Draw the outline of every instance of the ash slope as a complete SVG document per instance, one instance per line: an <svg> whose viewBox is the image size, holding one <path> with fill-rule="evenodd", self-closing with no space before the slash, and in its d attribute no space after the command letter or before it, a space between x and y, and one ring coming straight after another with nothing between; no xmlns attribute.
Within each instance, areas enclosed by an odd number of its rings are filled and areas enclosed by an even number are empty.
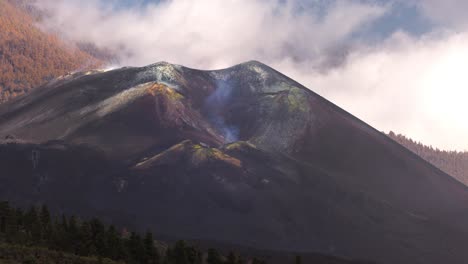
<svg viewBox="0 0 468 264"><path fill-rule="evenodd" d="M159 63L141 68L124 68L108 72L91 72L65 76L0 107L0 135L10 137L0 148L2 176L0 182L2 198L24 203L31 201L44 201L60 209L87 214L98 213L116 222L143 228L150 227L169 237L228 242L266 249L325 253L386 263L464 263L468 257L464 246L468 241L468 192L467 188L359 120L282 74L258 62L250 62L216 71L200 71L166 63Z"/></svg>

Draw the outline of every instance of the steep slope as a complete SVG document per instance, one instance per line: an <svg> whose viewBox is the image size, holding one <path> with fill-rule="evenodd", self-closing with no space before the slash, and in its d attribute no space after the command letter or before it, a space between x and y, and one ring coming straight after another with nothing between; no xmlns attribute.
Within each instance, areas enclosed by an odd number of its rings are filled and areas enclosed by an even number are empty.
<svg viewBox="0 0 468 264"><path fill-rule="evenodd" d="M422 158L466 185L468 185L468 152L449 151L437 149L434 148L415 141L403 135L391 132L387 135L393 139L400 144L413 152Z"/></svg>
<svg viewBox="0 0 468 264"><path fill-rule="evenodd" d="M60 208L71 202L70 210L100 212L104 217L139 228L151 227L166 237L226 242L267 249L309 252L318 252L386 263L464 263L468 256L464 246L468 241L468 189L387 137L296 82L263 64L252 61L219 71L201 71L163 62L140 68L127 68L106 72L87 72L61 77L23 97L0 106L0 136L8 138L0 148L0 153L9 158L0 159L0 168L7 173L0 180L2 198L19 202L47 199L47 203ZM39 167L35 167L33 149L43 149L44 142L59 139L68 145L62 154L41 160ZM44 174L48 175L38 193L35 183ZM80 184L65 180L68 167L73 176ZM80 194L73 202L62 198ZM87 146L77 154L73 147ZM86 158L90 151L101 154ZM76 165L82 163L86 173Z"/></svg>
<svg viewBox="0 0 468 264"><path fill-rule="evenodd" d="M22 94L34 87L38 86L49 80L73 70L97 67L100 63L98 60L71 45L67 45L56 36L43 32L35 26L34 19L30 13L16 5L24 4L20 1L14 1L0 0L0 103Z"/></svg>

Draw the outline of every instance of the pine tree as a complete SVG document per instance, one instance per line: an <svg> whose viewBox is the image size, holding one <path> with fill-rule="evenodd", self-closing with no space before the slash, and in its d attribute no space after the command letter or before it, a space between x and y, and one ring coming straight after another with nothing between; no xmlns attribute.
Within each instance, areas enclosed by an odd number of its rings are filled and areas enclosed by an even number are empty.
<svg viewBox="0 0 468 264"><path fill-rule="evenodd" d="M188 247L187 246L186 251L187 257L190 264L200 263L201 261L201 254L197 249L192 246Z"/></svg>
<svg viewBox="0 0 468 264"><path fill-rule="evenodd" d="M65 241L64 239L65 235L65 231L63 230L58 217L54 217L53 224L52 222L51 234L48 240L49 241L49 245L47 246L51 249L58 250L64 250L69 251L69 248L65 245Z"/></svg>
<svg viewBox="0 0 468 264"><path fill-rule="evenodd" d="M144 257L145 251L145 249L142 238L137 234L138 233L132 232L129 239L128 238L127 245L128 249L131 263L143 263L144 261L145 255Z"/></svg>
<svg viewBox="0 0 468 264"><path fill-rule="evenodd" d="M75 216L71 216L69 220L67 221L66 217L62 215L62 227L66 230L65 237L65 244L70 248L72 253L78 253L79 251L80 243L77 241L80 241L81 237L80 227L78 225L78 221L76 217Z"/></svg>
<svg viewBox="0 0 468 264"><path fill-rule="evenodd" d="M187 248L185 241L178 241L174 246L173 250L171 251L172 255L172 258L168 260L172 261L169 263L180 264L189 264L189 260L187 255L186 246Z"/></svg>
<svg viewBox="0 0 468 264"><path fill-rule="evenodd" d="M47 225L51 225L51 216L48 207L46 205L42 205L40 214L41 222L44 226Z"/></svg>
<svg viewBox="0 0 468 264"><path fill-rule="evenodd" d="M232 252L231 251L228 255L226 264L237 264L237 259L234 253Z"/></svg>
<svg viewBox="0 0 468 264"><path fill-rule="evenodd" d="M124 252L123 254L122 242L121 238L116 229L112 224L108 229L106 233L106 242L109 248L109 251L107 257L117 260L123 260L125 257Z"/></svg>
<svg viewBox="0 0 468 264"><path fill-rule="evenodd" d="M93 242L96 249L96 252L98 256L106 256L110 254L106 239L106 234L104 224L98 219L95 218L90 221L92 232Z"/></svg>
<svg viewBox="0 0 468 264"><path fill-rule="evenodd" d="M184 241L179 241L167 250L164 259L160 258L152 233L147 231L143 239L138 233L132 232L130 236L122 236L114 226L106 226L98 219L93 219L89 221L82 221L73 216L68 219L65 215L52 217L48 209L45 205L41 207L39 213L36 207L32 207L25 213L20 209L11 208L8 203L0 202L0 241L11 243L23 243L28 246L44 246L44 241L50 247L60 252L67 252L83 256L97 257L99 263L107 263L106 258L120 261L130 264L203 264L203 253L192 246L188 246ZM206 264L246 264L231 251L224 262L221 255L214 249L208 249ZM254 258L252 264L265 264L265 261ZM299 255L296 259L296 264L301 264Z"/></svg>
<svg viewBox="0 0 468 264"><path fill-rule="evenodd" d="M209 264L221 264L222 262L220 254L214 249L210 248L208 251L207 262Z"/></svg>
<svg viewBox="0 0 468 264"><path fill-rule="evenodd" d="M9 203L7 202L1 201L0 204L0 235L1 235L5 236L7 227L7 218L9 214L10 208Z"/></svg>
<svg viewBox="0 0 468 264"><path fill-rule="evenodd" d="M5 238L7 242L12 243L18 243L19 241L18 234L19 236L19 222L18 217L16 213L16 210L11 207L10 206L8 202L4 202L0 207L0 219L1 217L0 224L0 233L3 233L3 237Z"/></svg>
<svg viewBox="0 0 468 264"><path fill-rule="evenodd" d="M36 244L36 245L41 244L42 236L42 230L41 223L36 209L33 205L28 211L25 216L24 222L25 228L32 242Z"/></svg>
<svg viewBox="0 0 468 264"><path fill-rule="evenodd" d="M265 264L267 263L263 260L257 259L259 258L254 258L252 262L252 264Z"/></svg>
<svg viewBox="0 0 468 264"><path fill-rule="evenodd" d="M166 264L175 263L173 262L174 256L173 250L170 246L166 251L166 253L164 257L162 263L164 264Z"/></svg>
<svg viewBox="0 0 468 264"><path fill-rule="evenodd" d="M51 216L49 211L46 205L42 205L40 215L40 222L42 230L41 231L42 237L44 241L45 244L49 246L52 235L52 229Z"/></svg>
<svg viewBox="0 0 468 264"><path fill-rule="evenodd" d="M158 264L159 262L159 254L154 244L154 239L152 233L148 231L145 236L144 240L145 254L146 260L144 261L148 264Z"/></svg>
<svg viewBox="0 0 468 264"><path fill-rule="evenodd" d="M77 253L80 255L85 256L89 256L96 255L96 248L94 244L94 240L91 225L88 221L84 221L81 225L79 229L78 239L79 237L79 243L77 243Z"/></svg>
<svg viewBox="0 0 468 264"><path fill-rule="evenodd" d="M27 238L23 231L22 230L24 226L24 213L22 209L18 207L15 211L13 208L15 217L14 221L15 227L13 231L15 233L9 235L13 235L13 239L14 243L23 244L27 243Z"/></svg>

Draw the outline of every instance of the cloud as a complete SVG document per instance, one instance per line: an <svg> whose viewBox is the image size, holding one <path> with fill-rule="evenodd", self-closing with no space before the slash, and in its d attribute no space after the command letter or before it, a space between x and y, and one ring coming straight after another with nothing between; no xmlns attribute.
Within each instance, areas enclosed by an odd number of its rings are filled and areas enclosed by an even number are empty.
<svg viewBox="0 0 468 264"><path fill-rule="evenodd" d="M312 1L317 4L304 5L295 0L197 0L181 0L163 1L158 4L151 4L143 8L117 9L103 1L95 0L74 1L60 0L43 0L38 2L39 7L48 10L49 14L42 25L47 28L61 31L65 36L73 40L87 41L118 52L122 65L143 65L163 60L195 67L206 68L226 67L246 60L257 59L268 63L287 58L298 60L319 60L326 50L343 42L371 21L379 17L386 11L385 6L374 4L365 4L349 0L332 1L328 4L323 4L321 0Z"/></svg>
<svg viewBox="0 0 468 264"><path fill-rule="evenodd" d="M468 68L468 32L463 31L466 20L463 12L468 6L456 0L411 0L402 5L395 5L399 0L390 0L383 4L381 0L313 0L309 1L293 0L172 0L131 8L115 8L115 1L93 0L40 0L37 5L48 12L41 26L50 30L58 30L68 39L90 42L119 54L121 65L144 65L163 60L196 68L210 69L227 67L240 62L255 59L268 64L297 80L380 130L403 133L423 142L445 149L468 149L468 123L463 121L468 115L468 108L463 106L467 95L468 77L462 71ZM435 24L432 32L416 37L402 31L372 42L367 34L386 21L400 14L404 7L415 7ZM405 23L392 20L393 26ZM446 3L456 4L455 8Z"/></svg>
<svg viewBox="0 0 468 264"><path fill-rule="evenodd" d="M460 0L410 0L418 7L419 7L424 14L435 23L438 25L447 26L460 30L461 29L466 29L468 26L468 17L466 14L466 10L468 10L468 1Z"/></svg>
<svg viewBox="0 0 468 264"><path fill-rule="evenodd" d="M453 34L433 34L418 38L409 36L401 32L394 35L383 43L373 47L368 47L354 51L347 57L345 63L324 73L317 72L311 73L301 68L296 68L292 65L283 65L284 68L292 68L290 75L300 80L313 90L319 93L379 129L387 132L391 130L411 136L416 139L441 148L447 149L468 150L468 123L464 121L468 115L468 109L466 102L468 95L468 76L466 72L468 65L468 32Z"/></svg>

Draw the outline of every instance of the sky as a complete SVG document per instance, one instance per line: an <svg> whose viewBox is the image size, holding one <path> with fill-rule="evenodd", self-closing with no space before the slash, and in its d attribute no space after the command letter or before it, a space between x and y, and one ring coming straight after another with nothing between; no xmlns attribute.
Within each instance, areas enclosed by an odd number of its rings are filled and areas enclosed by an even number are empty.
<svg viewBox="0 0 468 264"><path fill-rule="evenodd" d="M468 16L464 13L468 8L468 1L454 0L195 0L128 1L124 0L37 0L37 5L48 12L40 26L45 29L61 32L67 39L96 43L98 47L110 49L120 56L116 66L141 66L160 61L164 61L202 69L219 69L250 60L258 60L282 72L358 117L381 131L395 131L432 146L449 150L468 150L468 124L465 120L468 115L468 74L464 74L468 66Z"/></svg>

